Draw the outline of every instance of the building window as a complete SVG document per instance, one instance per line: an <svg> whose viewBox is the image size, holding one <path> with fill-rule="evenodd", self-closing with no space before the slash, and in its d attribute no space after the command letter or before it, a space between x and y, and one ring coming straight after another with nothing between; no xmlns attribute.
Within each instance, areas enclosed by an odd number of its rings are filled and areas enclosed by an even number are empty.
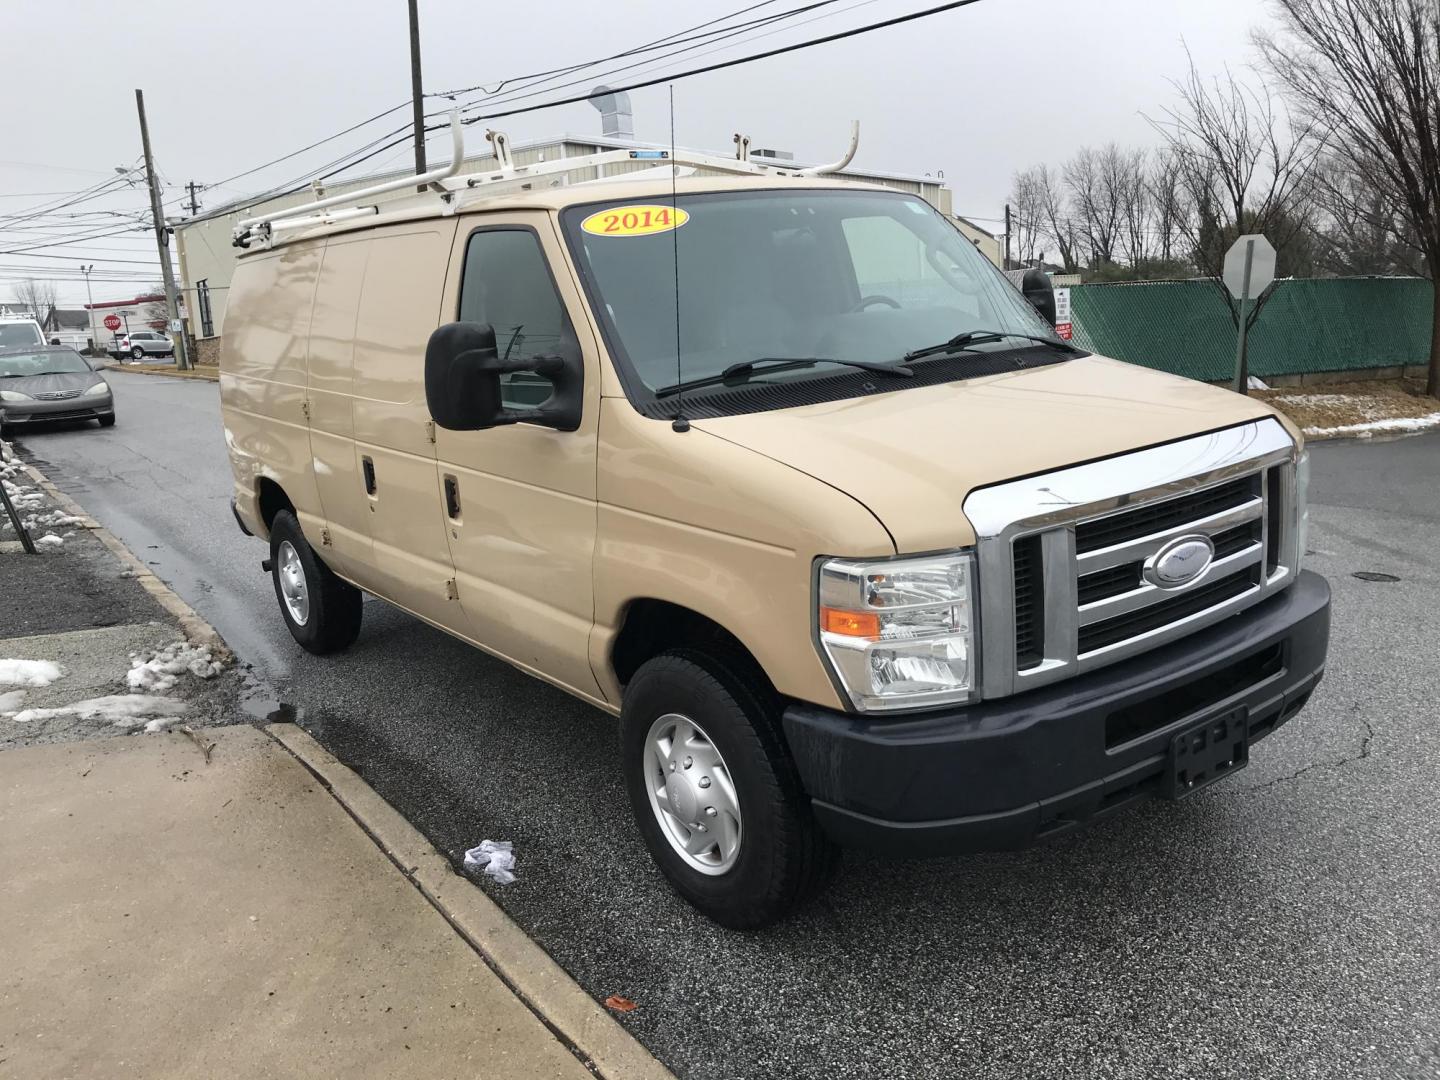
<svg viewBox="0 0 1440 1080"><path fill-rule="evenodd" d="M201 279L196 283L197 303L201 326L201 336L207 338L214 336L214 330L208 283L208 279Z"/></svg>

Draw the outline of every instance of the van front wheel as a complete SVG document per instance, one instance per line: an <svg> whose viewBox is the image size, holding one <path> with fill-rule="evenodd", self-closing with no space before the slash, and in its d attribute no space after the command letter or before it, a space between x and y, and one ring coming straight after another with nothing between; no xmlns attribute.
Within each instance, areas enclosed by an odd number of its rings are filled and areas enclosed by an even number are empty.
<svg viewBox="0 0 1440 1080"><path fill-rule="evenodd" d="M836 863L836 851L817 826L783 741L773 691L755 686L758 677L743 675L745 664L730 665L698 652L676 649L642 664L626 688L621 717L621 738L626 783L637 825L658 867L680 895L715 922L736 929L757 929L779 920L825 886Z"/></svg>
<svg viewBox="0 0 1440 1080"><path fill-rule="evenodd" d="M344 650L358 637L362 616L362 596L359 590L341 579L319 560L304 537L297 520L290 510L282 510L275 516L270 529L272 579L282 615L291 634L299 645L311 653L324 654Z"/></svg>

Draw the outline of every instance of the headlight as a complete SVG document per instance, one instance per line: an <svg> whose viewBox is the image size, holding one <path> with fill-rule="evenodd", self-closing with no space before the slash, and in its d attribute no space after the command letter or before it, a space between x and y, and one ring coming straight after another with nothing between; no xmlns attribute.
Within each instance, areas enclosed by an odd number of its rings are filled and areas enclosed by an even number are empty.
<svg viewBox="0 0 1440 1080"><path fill-rule="evenodd" d="M1310 474L1310 462L1308 449L1302 451L1296 463L1294 484L1295 488L1296 549L1295 562L1297 574L1302 564L1308 547L1309 514L1308 509L1308 490Z"/></svg>
<svg viewBox="0 0 1440 1080"><path fill-rule="evenodd" d="M973 581L975 560L969 552L942 555L869 562L830 559L820 567L817 620L819 639L835 673L857 710L874 712L969 700L976 682Z"/></svg>
<svg viewBox="0 0 1440 1080"><path fill-rule="evenodd" d="M86 397L91 397L108 396L110 392L110 388L106 382L103 380L92 385L85 390L81 396Z"/></svg>
<svg viewBox="0 0 1440 1080"><path fill-rule="evenodd" d="M30 396L16 391L0 390L0 401L18 402L34 400Z"/></svg>

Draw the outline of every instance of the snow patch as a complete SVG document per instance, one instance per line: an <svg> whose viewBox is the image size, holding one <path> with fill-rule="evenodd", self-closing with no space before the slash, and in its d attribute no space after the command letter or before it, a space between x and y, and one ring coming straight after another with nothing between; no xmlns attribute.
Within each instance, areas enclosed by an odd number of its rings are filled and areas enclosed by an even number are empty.
<svg viewBox="0 0 1440 1080"><path fill-rule="evenodd" d="M180 676L187 672L199 678L210 679L221 673L222 665L213 659L208 646L193 646L183 641L179 641L145 655L138 655L133 658L131 669L126 675L127 686L133 691L165 692L173 688Z"/></svg>
<svg viewBox="0 0 1440 1080"><path fill-rule="evenodd" d="M18 711L26 695L26 690L15 690L0 694L0 717L9 716Z"/></svg>
<svg viewBox="0 0 1440 1080"><path fill-rule="evenodd" d="M64 671L59 665L51 661L45 660L0 659L0 685L6 685L38 688L47 686L63 677Z"/></svg>
<svg viewBox="0 0 1440 1080"><path fill-rule="evenodd" d="M1249 375L1247 383L1247 388L1251 390L1270 390L1270 386L1257 376Z"/></svg>
<svg viewBox="0 0 1440 1080"><path fill-rule="evenodd" d="M52 533L47 533L46 535L34 538L34 543L39 547L60 548L64 543L64 539L59 535Z"/></svg>
<svg viewBox="0 0 1440 1080"><path fill-rule="evenodd" d="M1419 417L1392 418L1327 428L1319 427L1309 427L1302 429L1306 438L1328 438L1349 436L1367 438L1379 434L1418 432L1440 427L1440 411Z"/></svg>
<svg viewBox="0 0 1440 1080"><path fill-rule="evenodd" d="M12 716L16 722L23 723L55 718L72 717L83 720L102 720L123 728L143 727L143 720L151 718L166 718L172 721L178 717L191 711L191 706L187 703L163 696L128 694L99 697L52 708L35 708L17 712Z"/></svg>

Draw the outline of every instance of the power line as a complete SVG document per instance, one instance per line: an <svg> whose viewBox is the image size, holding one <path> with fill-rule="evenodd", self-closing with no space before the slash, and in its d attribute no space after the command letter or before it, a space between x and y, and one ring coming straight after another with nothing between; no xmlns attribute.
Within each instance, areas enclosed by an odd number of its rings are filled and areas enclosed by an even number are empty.
<svg viewBox="0 0 1440 1080"><path fill-rule="evenodd" d="M950 2L831 34L744 56L714 63L675 74L659 76L611 89L612 93L626 92L666 82L676 81L842 40L939 14L974 4L980 0L950 0ZM502 118L589 100L592 94L583 94L544 103L477 115L463 121L467 125L481 121Z"/></svg>
<svg viewBox="0 0 1440 1080"><path fill-rule="evenodd" d="M204 220L236 212L247 205L298 192L313 178L326 179L372 158L413 137L413 126L407 123L326 164L312 169L296 178L192 220ZM526 83L525 89L538 84L537 80L594 67L644 51L693 40L686 36L769 5L777 0L764 1L696 25L614 55L549 71L507 78L500 81L492 94L511 83ZM708 39L705 44L781 20L825 6L838 0L820 0L805 6L747 22L736 27L724 27L702 36ZM294 153L207 186L219 186L314 148L406 107L406 102ZM426 97L448 97L484 89L482 85L463 89L427 94ZM653 59L667 59L689 49L681 49ZM436 126L427 126L425 132L437 130Z"/></svg>
<svg viewBox="0 0 1440 1080"><path fill-rule="evenodd" d="M817 2L732 27L727 27L705 35L696 35L700 40L683 48L674 49L662 56L649 58L596 74L558 84L543 91L525 87L499 96L498 101L509 102L528 99L563 88L606 79L623 72L658 63L662 65L674 57L749 33L753 30L782 22L795 16L830 6L839 0L819 0ZM809 20L805 20L798 24L775 27L751 40L757 40L827 16L821 15ZM700 53L700 55L709 55L722 50L723 46ZM462 112L479 106L479 102L463 107ZM686 38L671 44L678 44L695 39ZM629 54L621 54L616 60ZM875 0L864 0L867 4Z"/></svg>

